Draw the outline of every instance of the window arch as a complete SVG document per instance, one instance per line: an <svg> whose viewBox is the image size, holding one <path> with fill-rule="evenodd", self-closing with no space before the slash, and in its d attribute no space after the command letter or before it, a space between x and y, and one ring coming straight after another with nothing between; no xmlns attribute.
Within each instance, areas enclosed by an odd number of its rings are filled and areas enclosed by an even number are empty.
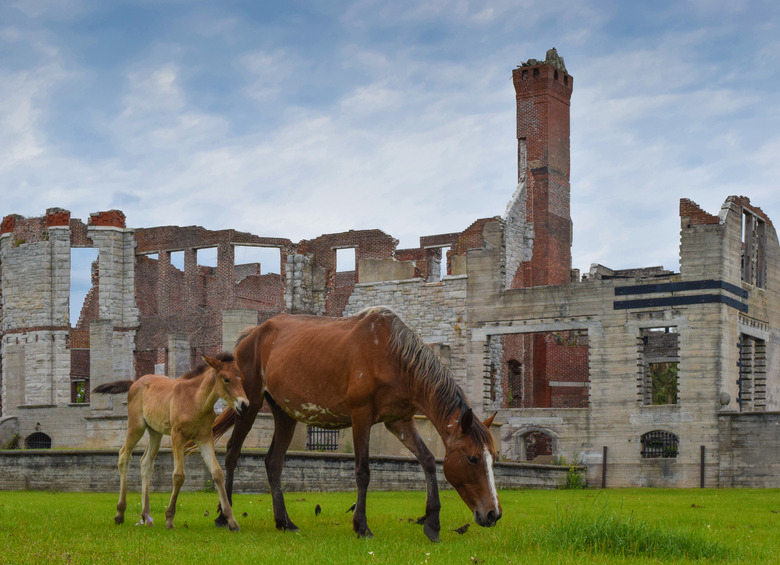
<svg viewBox="0 0 780 565"><path fill-rule="evenodd" d="M643 459L664 458L676 458L678 454L679 444L679 439L677 435L668 431L658 430L654 430L641 436L641 455Z"/></svg>
<svg viewBox="0 0 780 565"><path fill-rule="evenodd" d="M25 440L25 446L30 449L50 449L52 445L52 441L50 437L46 434L42 432L35 432L27 437Z"/></svg>

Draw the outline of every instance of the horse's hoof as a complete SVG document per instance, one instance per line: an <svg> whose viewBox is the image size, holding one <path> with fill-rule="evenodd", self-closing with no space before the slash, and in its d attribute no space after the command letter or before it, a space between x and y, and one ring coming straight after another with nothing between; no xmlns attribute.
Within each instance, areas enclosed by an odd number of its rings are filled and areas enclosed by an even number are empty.
<svg viewBox="0 0 780 565"><path fill-rule="evenodd" d="M276 526L277 530L282 531L287 531L291 532L296 533L300 532L300 530L294 523L290 522L284 523L277 523Z"/></svg>
<svg viewBox="0 0 780 565"><path fill-rule="evenodd" d="M117 525L119 525L123 524L124 520L124 517L120 517L118 516L114 518L116 526Z"/></svg>
<svg viewBox="0 0 780 565"><path fill-rule="evenodd" d="M361 532L357 532L358 539L359 538L365 538L370 539L374 537L374 536L370 529L366 528L365 531Z"/></svg>
<svg viewBox="0 0 780 565"><path fill-rule="evenodd" d="M230 531L235 532L239 532L240 530L240 528L237 523L234 527L232 524L229 528Z"/></svg>
<svg viewBox="0 0 780 565"><path fill-rule="evenodd" d="M216 527L224 528L229 526L228 520L221 513L214 521Z"/></svg>
<svg viewBox="0 0 780 565"><path fill-rule="evenodd" d="M438 543L440 542L439 530L429 526L428 524L424 524L424 532L425 534L431 542Z"/></svg>

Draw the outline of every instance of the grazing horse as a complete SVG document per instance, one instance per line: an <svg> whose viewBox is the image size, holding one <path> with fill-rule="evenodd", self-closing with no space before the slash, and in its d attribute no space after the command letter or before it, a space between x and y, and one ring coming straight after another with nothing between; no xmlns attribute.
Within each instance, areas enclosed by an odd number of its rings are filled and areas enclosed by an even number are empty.
<svg viewBox="0 0 780 565"><path fill-rule="evenodd" d="M127 472L133 449L147 430L149 441L141 460L143 508L140 523L151 525L149 497L149 486L154 460L158 452L163 435L170 435L174 460L173 489L166 515L166 529L172 528L177 497L185 478L184 465L184 446L189 441L195 441L219 491L220 505L230 530L238 530L224 485L224 475L215 455L212 428L216 415L213 408L217 400L222 398L236 414L244 414L249 406L242 383L243 378L232 356L223 354L219 358L203 357L206 364L176 379L160 375L145 375L136 381L125 380L100 385L92 391L99 394L117 394L128 393L127 408L127 433L125 442L119 453L120 491L115 524L123 524L126 506Z"/></svg>
<svg viewBox="0 0 780 565"><path fill-rule="evenodd" d="M369 436L372 425L381 422L416 456L426 476L427 496L425 515L419 519L429 540L439 541L440 524L439 519L440 505L434 456L416 431L413 418L418 411L426 415L441 436L446 450L443 466L445 476L473 513L476 524L493 527L502 514L493 477L493 465L497 455L489 429L493 416L483 423L475 416L451 374L413 331L392 311L382 306L365 310L354 317L340 319L301 315L279 315L244 334L234 350L236 361L245 378L244 386L251 405L244 415L225 410L214 424L215 437L219 437L235 424L235 428L228 443L225 466L228 497L232 497L232 483L241 448L265 397L273 412L275 431L265 461L277 529L298 531L287 514L281 484L284 459L298 421L328 429L353 428L356 479L358 494L353 516L353 528L359 537L372 537L366 518L366 494L369 481ZM216 522L223 525L225 516L219 515Z"/></svg>

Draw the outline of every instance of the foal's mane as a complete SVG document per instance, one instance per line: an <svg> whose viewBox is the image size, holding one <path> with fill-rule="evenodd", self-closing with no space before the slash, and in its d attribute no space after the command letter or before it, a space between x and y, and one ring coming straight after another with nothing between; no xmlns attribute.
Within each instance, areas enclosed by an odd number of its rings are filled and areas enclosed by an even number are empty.
<svg viewBox="0 0 780 565"><path fill-rule="evenodd" d="M205 363L201 362L195 368L180 376L179 378L183 380L188 380L196 377L201 375L207 371L211 367ZM219 353L216 357L219 361L226 362L233 362L235 357L230 353Z"/></svg>
<svg viewBox="0 0 780 565"><path fill-rule="evenodd" d="M418 334L404 323L398 315L387 307L373 307L362 311L355 317L363 317L372 313L380 314L389 321L391 334L389 346L392 353L396 357L401 368L407 372L414 381L415 392L426 396L433 401L437 418L444 420L457 410L463 413L469 408L464 392L455 380L449 368L443 365L430 348L424 344ZM477 418L469 431L469 435L480 444L490 444L490 433L484 425L477 425Z"/></svg>

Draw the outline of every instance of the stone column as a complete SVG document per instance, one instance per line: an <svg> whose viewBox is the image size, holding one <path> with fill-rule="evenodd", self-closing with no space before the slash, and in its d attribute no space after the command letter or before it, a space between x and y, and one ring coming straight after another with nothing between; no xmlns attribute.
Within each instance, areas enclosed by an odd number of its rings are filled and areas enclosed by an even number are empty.
<svg viewBox="0 0 780 565"><path fill-rule="evenodd" d="M181 333L168 334L168 377L175 378L187 372L191 369L190 344L189 336Z"/></svg>
<svg viewBox="0 0 780 565"><path fill-rule="evenodd" d="M246 329L256 326L258 322L258 312L251 310L224 310L222 313L222 349L223 353L231 353L235 347L236 341L240 334Z"/></svg>
<svg viewBox="0 0 780 565"><path fill-rule="evenodd" d="M111 320L101 319L90 322L90 385L93 389L99 385L121 379L113 374L113 325ZM112 395L91 394L90 403L93 412L113 410Z"/></svg>

